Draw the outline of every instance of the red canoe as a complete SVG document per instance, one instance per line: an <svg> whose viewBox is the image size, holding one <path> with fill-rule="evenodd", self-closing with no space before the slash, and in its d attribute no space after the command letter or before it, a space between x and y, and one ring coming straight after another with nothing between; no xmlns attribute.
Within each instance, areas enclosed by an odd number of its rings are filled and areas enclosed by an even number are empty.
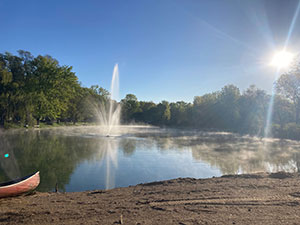
<svg viewBox="0 0 300 225"><path fill-rule="evenodd" d="M14 196L29 192L33 190L39 185L40 181L39 171L35 173L25 177L13 180L8 182L2 183L0 185L0 197L5 197Z"/></svg>

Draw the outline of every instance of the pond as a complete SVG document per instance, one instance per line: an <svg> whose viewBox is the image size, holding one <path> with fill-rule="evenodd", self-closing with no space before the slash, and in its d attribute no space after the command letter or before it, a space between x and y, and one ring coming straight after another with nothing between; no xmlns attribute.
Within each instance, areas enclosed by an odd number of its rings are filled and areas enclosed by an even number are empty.
<svg viewBox="0 0 300 225"><path fill-rule="evenodd" d="M53 191L57 183L60 190L68 192L101 189L108 189L116 187L124 187L141 183L170 179L181 177L206 178L228 174L252 173L257 172L274 172L278 171L297 172L300 167L300 142L288 140L270 139L265 139L223 132L206 132L194 130L165 129L143 126L120 126L117 131L108 137L103 132L101 127L93 126L61 128L26 130L14 130L3 132L0 136L0 182L27 175L39 170L41 177L41 182L38 188L39 191Z"/></svg>

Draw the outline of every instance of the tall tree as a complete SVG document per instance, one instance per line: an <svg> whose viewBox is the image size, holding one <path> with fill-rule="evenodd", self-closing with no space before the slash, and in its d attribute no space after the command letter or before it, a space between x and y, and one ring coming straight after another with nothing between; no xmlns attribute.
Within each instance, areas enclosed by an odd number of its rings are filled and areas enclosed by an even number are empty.
<svg viewBox="0 0 300 225"><path fill-rule="evenodd" d="M219 96L219 92L215 92L207 94L206 94L202 96L195 96L194 99L193 105L194 105L193 109L193 113L194 125L199 128L217 128L219 123L217 104Z"/></svg>
<svg viewBox="0 0 300 225"><path fill-rule="evenodd" d="M141 111L139 102L138 101L136 96L132 94L127 94L125 98L121 100L122 108L122 117L123 121L130 122L134 120L134 117L135 113L139 113Z"/></svg>
<svg viewBox="0 0 300 225"><path fill-rule="evenodd" d="M12 82L12 74L9 70L7 66L7 64L3 56L4 55L0 55L0 124L3 125L8 116L9 100L10 96L9 91L9 83Z"/></svg>
<svg viewBox="0 0 300 225"><path fill-rule="evenodd" d="M239 127L239 131L243 133L248 133L258 135L262 135L265 125L268 104L269 100L269 97L264 90L259 89L254 85L252 85L244 92L239 101L239 108L240 116Z"/></svg>
<svg viewBox="0 0 300 225"><path fill-rule="evenodd" d="M174 126L188 126L192 124L191 121L192 119L191 114L192 110L192 105L183 101L179 101L175 103L170 103L170 111L171 113L170 124Z"/></svg>
<svg viewBox="0 0 300 225"><path fill-rule="evenodd" d="M278 80L277 79L276 86L277 92L293 102L295 110L295 120L296 124L299 124L300 108L300 57L297 57L294 61L289 72L282 74Z"/></svg>
<svg viewBox="0 0 300 225"><path fill-rule="evenodd" d="M223 87L220 93L218 100L218 110L219 118L221 119L219 127L225 129L235 130L238 126L237 124L239 120L240 115L239 114L239 107L238 102L240 98L240 92L238 88L236 86L232 85L228 85L224 87Z"/></svg>
<svg viewBox="0 0 300 225"><path fill-rule="evenodd" d="M293 119L294 111L294 110L292 102L288 99L284 98L283 96L277 95L276 95L274 99L273 114L273 123L278 124L279 124L280 127L283 128L285 124L291 123L295 120Z"/></svg>
<svg viewBox="0 0 300 225"><path fill-rule="evenodd" d="M35 106L34 111L34 116L39 124L40 119L44 119L47 117L50 119L57 119L63 112L67 110L68 102L76 92L76 88L78 85L77 78L72 71L72 67L66 66L59 66L58 61L49 56L39 56L34 59L34 63L35 69L33 73L32 85L34 94L34 98L33 101Z"/></svg>

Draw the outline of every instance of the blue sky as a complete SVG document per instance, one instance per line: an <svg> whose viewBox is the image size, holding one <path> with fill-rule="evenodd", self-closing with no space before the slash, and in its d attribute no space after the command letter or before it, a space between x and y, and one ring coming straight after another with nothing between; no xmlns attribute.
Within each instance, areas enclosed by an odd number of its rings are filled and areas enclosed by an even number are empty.
<svg viewBox="0 0 300 225"><path fill-rule="evenodd" d="M115 62L119 64L120 78L120 98L124 98L126 94L133 93L141 100L160 102L161 100L176 101L182 100L192 102L194 97L210 92L219 90L227 84L234 84L244 91L251 83L270 92L275 77L276 69L268 65L274 52L284 46L290 29L290 37L287 48L294 53L300 53L300 17L295 17L295 23L292 30L291 25L299 0L271 0L265 1L247 0L109 0L105 1L89 0L82 1L58 0L45 1L31 0L0 0L0 53L7 51L16 54L19 49L30 51L35 56L48 54L55 58L63 65L71 65L83 86L89 87L95 83L109 90L112 73Z"/></svg>

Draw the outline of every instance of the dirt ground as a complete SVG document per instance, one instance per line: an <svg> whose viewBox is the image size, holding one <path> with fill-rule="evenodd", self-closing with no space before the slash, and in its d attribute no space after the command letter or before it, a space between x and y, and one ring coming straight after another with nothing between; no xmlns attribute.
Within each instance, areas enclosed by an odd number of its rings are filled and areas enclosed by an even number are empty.
<svg viewBox="0 0 300 225"><path fill-rule="evenodd" d="M300 175L296 174L282 173L268 174L264 173L249 175L225 176L218 178L203 179L181 178L172 180L142 184L134 186L103 191L91 191L72 193L35 193L31 195L0 199L0 224L136 224L253 224L300 224Z"/></svg>

